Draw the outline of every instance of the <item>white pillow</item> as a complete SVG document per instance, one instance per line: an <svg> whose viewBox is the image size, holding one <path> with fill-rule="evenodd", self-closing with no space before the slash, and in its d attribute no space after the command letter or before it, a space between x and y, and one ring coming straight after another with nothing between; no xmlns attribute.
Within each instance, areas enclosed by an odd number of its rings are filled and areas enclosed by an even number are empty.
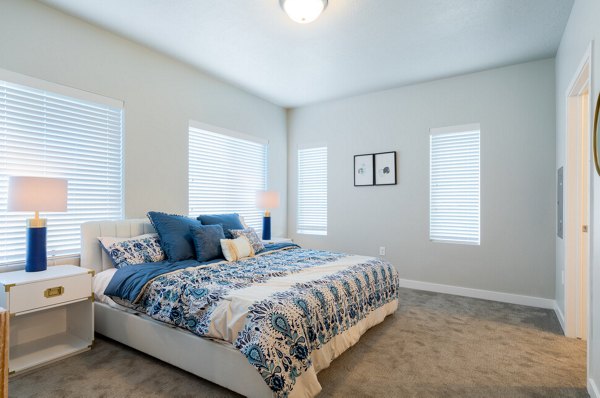
<svg viewBox="0 0 600 398"><path fill-rule="evenodd" d="M246 229L250 228L245 221L244 217L241 215L239 215L239 219L244 228L245 229Z"/></svg>
<svg viewBox="0 0 600 398"><path fill-rule="evenodd" d="M158 237L158 233L148 233L150 234L146 234L133 237L125 237L127 238L119 237L99 237L97 238L104 247L104 248L108 249L113 244L129 240L136 239L151 238Z"/></svg>
<svg viewBox="0 0 600 398"><path fill-rule="evenodd" d="M221 239L220 241L222 250L225 258L229 261L236 261L243 258L247 257L251 257L255 255L255 253L251 243L245 236L241 236L235 239Z"/></svg>

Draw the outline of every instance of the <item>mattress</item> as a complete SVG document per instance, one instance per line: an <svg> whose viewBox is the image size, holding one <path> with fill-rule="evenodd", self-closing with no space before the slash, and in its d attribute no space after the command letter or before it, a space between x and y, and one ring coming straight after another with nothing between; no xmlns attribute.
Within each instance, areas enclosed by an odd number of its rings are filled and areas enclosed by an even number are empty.
<svg viewBox="0 0 600 398"><path fill-rule="evenodd" d="M276 396L315 396L321 389L315 374L330 365L331 361L357 342L362 334L398 308L397 288L398 278L393 266L377 258L288 247L234 263L224 262L184 267L149 279L138 292L129 295L130 300L115 296L115 285L122 288L127 278L119 277L119 271L111 269L98 273L94 278L94 292L97 300L119 310L145 314L155 320L177 326L202 337L214 339L230 344L240 350L261 375ZM121 289L131 294L132 289Z"/></svg>

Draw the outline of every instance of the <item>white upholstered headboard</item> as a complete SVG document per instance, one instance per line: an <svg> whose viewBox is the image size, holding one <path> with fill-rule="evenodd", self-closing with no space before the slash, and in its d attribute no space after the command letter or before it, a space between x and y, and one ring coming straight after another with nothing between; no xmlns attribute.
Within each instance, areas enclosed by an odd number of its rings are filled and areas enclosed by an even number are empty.
<svg viewBox="0 0 600 398"><path fill-rule="evenodd" d="M154 228L147 219L132 219L130 220L106 221L98 221L86 222L81 225L81 267L92 269L97 273L113 267L111 260L102 248L97 237L119 237L126 238L155 232Z"/></svg>

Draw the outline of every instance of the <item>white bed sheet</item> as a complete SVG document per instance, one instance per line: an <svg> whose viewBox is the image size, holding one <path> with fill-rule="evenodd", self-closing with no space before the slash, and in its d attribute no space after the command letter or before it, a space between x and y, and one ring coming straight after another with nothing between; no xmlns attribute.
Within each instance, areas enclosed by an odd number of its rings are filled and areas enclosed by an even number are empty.
<svg viewBox="0 0 600 398"><path fill-rule="evenodd" d="M92 280L92 284L95 300L102 303L106 304L113 308L132 313L139 314L139 311L130 308L119 304L110 297L105 295L104 292L106 288L110 282L112 278L117 271L114 267L101 272L95 275Z"/></svg>

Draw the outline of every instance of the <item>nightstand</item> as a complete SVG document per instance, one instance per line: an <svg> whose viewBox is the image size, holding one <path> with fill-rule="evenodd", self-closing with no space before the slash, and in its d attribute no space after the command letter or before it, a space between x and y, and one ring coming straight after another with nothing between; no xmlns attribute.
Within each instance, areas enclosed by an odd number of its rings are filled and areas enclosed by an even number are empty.
<svg viewBox="0 0 600 398"><path fill-rule="evenodd" d="M268 240L262 240L263 244L267 244L284 243L293 243L293 240L289 238L279 237L273 237L272 239Z"/></svg>
<svg viewBox="0 0 600 398"><path fill-rule="evenodd" d="M46 271L34 272L19 271L0 273L0 306L8 309L10 316L9 360L9 374L34 368L90 349L94 338L92 281L93 271L71 265L49 266Z"/></svg>

